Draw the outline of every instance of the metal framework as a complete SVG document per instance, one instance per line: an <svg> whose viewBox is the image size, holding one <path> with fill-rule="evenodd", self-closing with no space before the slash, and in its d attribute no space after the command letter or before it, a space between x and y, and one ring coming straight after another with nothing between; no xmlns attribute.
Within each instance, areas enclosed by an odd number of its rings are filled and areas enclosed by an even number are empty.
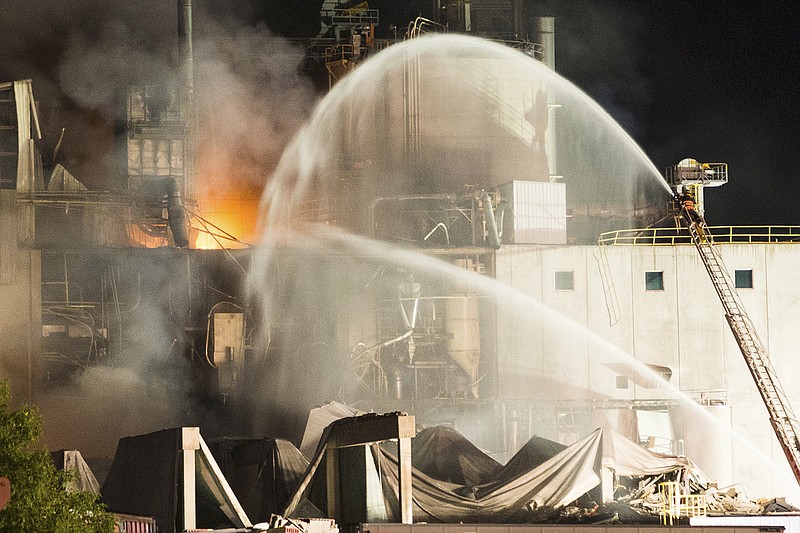
<svg viewBox="0 0 800 533"><path fill-rule="evenodd" d="M715 246L713 237L703 218L681 205L681 214L689 230L692 241L699 253L725 311L727 321L734 336L769 414L770 422L796 479L800 484L800 442L797 421L764 346L735 289L735 285Z"/></svg>

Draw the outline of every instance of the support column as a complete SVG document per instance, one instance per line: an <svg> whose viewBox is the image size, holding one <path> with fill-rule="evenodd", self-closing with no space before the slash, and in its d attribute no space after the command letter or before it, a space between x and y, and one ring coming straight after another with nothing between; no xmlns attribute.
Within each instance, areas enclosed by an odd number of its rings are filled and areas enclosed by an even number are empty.
<svg viewBox="0 0 800 533"><path fill-rule="evenodd" d="M196 452L200 447L200 437L199 428L195 427L184 427L182 430L181 454L182 462L182 491L183 529L187 530L196 528L196 475L195 462Z"/></svg>
<svg viewBox="0 0 800 533"><path fill-rule="evenodd" d="M602 503L609 503L614 501L614 471L611 464L607 462L606 458L602 459L601 472L601 483Z"/></svg>
<svg viewBox="0 0 800 533"><path fill-rule="evenodd" d="M327 516L333 518L338 522L339 520L338 498L340 485L339 480L339 450L335 448L328 448L326 451L326 470Z"/></svg>
<svg viewBox="0 0 800 533"><path fill-rule="evenodd" d="M411 439L406 437L401 437L399 440L399 504L401 515L401 523L406 524L413 524L412 501L412 474L411 451Z"/></svg>

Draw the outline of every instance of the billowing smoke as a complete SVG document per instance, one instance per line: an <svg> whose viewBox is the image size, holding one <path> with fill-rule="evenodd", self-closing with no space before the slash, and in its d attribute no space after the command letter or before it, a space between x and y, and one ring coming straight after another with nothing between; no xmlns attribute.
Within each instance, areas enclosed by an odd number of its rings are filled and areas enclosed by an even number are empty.
<svg viewBox="0 0 800 533"><path fill-rule="evenodd" d="M300 72L305 55L303 48L273 35L267 28L239 28L227 29L219 26L218 38L201 40L195 44L195 83L200 124L200 137L199 155L203 164L200 186L220 193L237 183L247 183L261 187L272 172L285 146L310 114L316 96L308 80Z"/></svg>
<svg viewBox="0 0 800 533"><path fill-rule="evenodd" d="M63 126L66 130L59 157L75 176L92 189L115 189L124 173L126 97L130 85L173 84L178 68L176 3L147 1L130 4L84 3L70 6L52 0L13 1L3 7L6 15L0 25L0 80L32 78L47 145L52 150ZM201 274L192 272L176 254L177 265L157 254L150 260L121 254L117 262L87 270L95 279L114 294L109 346L100 346L105 340L87 338L87 356L69 387L57 387L38 399L45 421L45 438L50 447L81 448L86 455L111 454L119 437L184 424L214 426L219 413L195 388L191 362L203 357L203 345L193 345L185 330L189 323L203 324L208 302L196 290ZM233 209L254 226L259 197L284 147L309 114L316 97L312 84L301 73L304 50L262 28L237 19L231 10L219 18L205 11L198 1L194 12L195 88L197 108L198 198L202 215L210 219L216 208L210 199L235 198ZM27 383L26 368L5 366L4 373L16 382ZM25 353L26 338L14 343L17 353ZM93 325L88 317L73 319Z"/></svg>
<svg viewBox="0 0 800 533"><path fill-rule="evenodd" d="M255 243L258 206L264 186L275 168L284 148L312 111L316 95L309 81L301 72L305 55L304 49L274 35L266 28L237 27L206 20L203 24L210 27L212 35L195 41L195 87L198 116L197 162L198 170L196 181L197 198L202 216L245 242ZM202 235L197 247L220 247L218 243Z"/></svg>
<svg viewBox="0 0 800 533"><path fill-rule="evenodd" d="M120 103L128 85L172 82L171 58L166 50L145 47L146 38L136 34L132 28L122 21L112 20L103 25L98 35L74 34L67 39L58 69L59 86L69 98L83 109L102 113L112 119L125 120L125 109Z"/></svg>

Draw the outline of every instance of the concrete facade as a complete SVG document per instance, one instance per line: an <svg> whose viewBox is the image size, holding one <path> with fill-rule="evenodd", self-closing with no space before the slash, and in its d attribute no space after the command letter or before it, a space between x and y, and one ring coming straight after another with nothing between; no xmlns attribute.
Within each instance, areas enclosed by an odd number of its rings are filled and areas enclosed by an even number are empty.
<svg viewBox="0 0 800 533"><path fill-rule="evenodd" d="M696 405L678 392L697 398L701 392L726 395L732 432L724 440L732 447L732 479L749 497L786 496L796 501L800 492L771 428L766 411L724 316L724 311L697 251L690 245L662 246L613 246L603 249L610 274L604 279L600 268L603 256L595 246L512 246L501 247L496 256L497 280L513 289L498 292L498 396L506 398L524 397L562 399L574 398L631 400L674 399L685 405ZM795 346L800 345L800 287L794 277L800 244L721 244L717 245L728 270L752 270L752 287L737 290L768 352L791 404L800 405L800 381L794 379ZM687 450L727 445L707 442L708 433L675 427L671 430L674 441L685 440ZM669 384L656 382L638 363L668 368L671 372ZM555 289L555 272L573 272L573 290ZM664 289L646 290L646 272L661 272ZM727 414L708 416L708 425L723 420L716 435L723 434ZM614 321L607 302L612 295L618 303L619 319ZM691 441L702 432L703 443ZM524 383L539 383L540 387L526 387ZM685 427L697 427L697 420Z"/></svg>

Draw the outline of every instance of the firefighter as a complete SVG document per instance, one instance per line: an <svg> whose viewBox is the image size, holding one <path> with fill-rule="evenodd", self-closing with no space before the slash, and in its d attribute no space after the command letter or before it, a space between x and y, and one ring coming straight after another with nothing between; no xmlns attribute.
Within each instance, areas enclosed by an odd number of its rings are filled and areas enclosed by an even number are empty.
<svg viewBox="0 0 800 533"><path fill-rule="evenodd" d="M688 190L686 193L680 196L680 202L683 208L690 218L692 223L700 222L702 218L697 210L693 195Z"/></svg>
<svg viewBox="0 0 800 533"><path fill-rule="evenodd" d="M690 191L686 191L683 195L678 195L678 198L683 209L689 219L688 222L694 225L697 232L702 242L705 242L705 233L703 227L703 218L697 210L694 198Z"/></svg>

